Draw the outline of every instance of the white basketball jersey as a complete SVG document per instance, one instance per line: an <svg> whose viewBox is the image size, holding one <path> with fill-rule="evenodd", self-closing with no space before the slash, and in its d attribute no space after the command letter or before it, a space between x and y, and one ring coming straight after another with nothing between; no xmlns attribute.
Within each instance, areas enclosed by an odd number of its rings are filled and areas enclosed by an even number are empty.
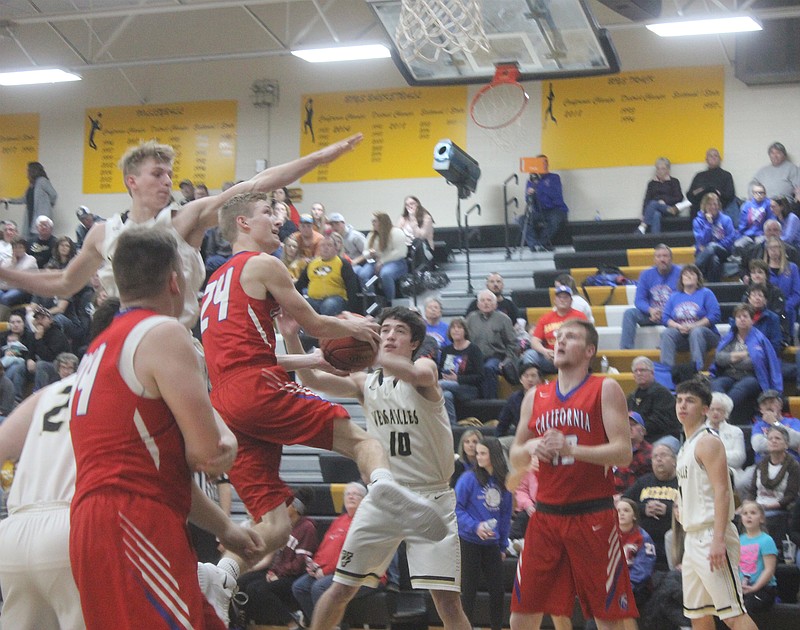
<svg viewBox="0 0 800 630"><path fill-rule="evenodd" d="M107 263L98 270L98 276L103 287L110 296L118 297L119 293L113 275L112 261L119 235L131 226L139 226L150 227L158 226L167 229L176 239L186 281L184 310L178 319L190 330L196 322L199 312L198 293L205 279L205 268L199 251L187 243L183 239L173 227L172 218L172 207L167 207L160 211L156 217L143 223L136 223L129 219L124 222L121 214L114 214L104 225L105 233L102 254Z"/></svg>
<svg viewBox="0 0 800 630"><path fill-rule="evenodd" d="M70 422L70 395L76 379L74 374L43 389L34 411L33 417L17 467L8 499L9 513L13 513L20 508L41 505L54 502L70 502L74 493L76 468L69 428Z"/></svg>
<svg viewBox="0 0 800 630"><path fill-rule="evenodd" d="M454 469L453 444L452 432L442 396L438 401L431 401L425 398L410 384L386 375L380 369L367 376L364 391L364 407L366 412L368 432L379 440L388 453L392 473L399 483L415 487L440 487L448 484Z"/></svg>
<svg viewBox="0 0 800 630"><path fill-rule="evenodd" d="M717 432L704 425L685 441L678 454L677 461L677 472L680 494L680 519L684 528L687 532L706 528L712 526L714 522L714 491L706 471L697 460L695 456L696 445L703 436L710 435L719 440ZM730 499L729 503L727 521L732 521L734 514L734 504L730 478L727 478Z"/></svg>

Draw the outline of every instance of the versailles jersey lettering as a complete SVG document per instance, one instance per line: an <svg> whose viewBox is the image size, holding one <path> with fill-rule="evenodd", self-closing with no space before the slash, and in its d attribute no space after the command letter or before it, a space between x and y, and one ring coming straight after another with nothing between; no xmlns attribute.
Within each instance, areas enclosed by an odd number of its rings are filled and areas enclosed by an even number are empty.
<svg viewBox="0 0 800 630"><path fill-rule="evenodd" d="M601 391L604 378L590 375L576 388L565 394L559 393L557 379L537 387L534 397L532 414L528 426L534 437L542 437L550 428L562 432L569 443L591 446L600 445L608 442L602 419ZM554 461L540 461L538 500L546 504L561 505L614 496L613 474L610 468L578 461L571 457L563 458L559 456Z"/></svg>
<svg viewBox="0 0 800 630"><path fill-rule="evenodd" d="M454 469L454 461L451 453L452 433L442 397L437 402L426 399L410 384L384 374L380 368L367 377L364 389L364 405L368 422L368 432L377 438L389 451L390 468L396 480L405 485L439 487L447 485Z"/></svg>

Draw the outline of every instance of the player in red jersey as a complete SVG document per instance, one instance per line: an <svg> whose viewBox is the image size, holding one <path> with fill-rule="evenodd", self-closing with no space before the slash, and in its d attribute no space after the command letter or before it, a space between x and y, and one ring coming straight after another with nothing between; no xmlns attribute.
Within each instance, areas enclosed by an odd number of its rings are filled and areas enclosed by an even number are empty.
<svg viewBox="0 0 800 630"><path fill-rule="evenodd" d="M341 318L318 315L296 289L284 264L270 253L279 248L278 227L272 222L272 208L264 194L248 194L235 196L220 209L220 229L223 237L232 243L233 257L210 277L202 302L200 323L211 385L212 404L231 429L239 442L239 452L229 477L255 521L268 553L285 545L291 526L286 506L293 496L278 474L284 444L303 444L335 451L355 460L363 476L371 481L370 492L364 502L375 502L396 527L410 527L436 541L447 534L447 527L430 502L394 483L387 457L380 443L351 421L344 407L325 401L290 379L286 371L312 367L333 370L318 350L314 353L276 356L273 320L282 312L300 324L307 333L319 338L357 337L378 347L377 326L368 319L352 316ZM240 570L247 568L248 562L235 558Z"/></svg>
<svg viewBox="0 0 800 630"><path fill-rule="evenodd" d="M87 629L125 629L152 628L221 629L225 627L199 589L196 560L186 528L187 518L218 536L224 544L248 557L262 553L259 537L236 525L192 482L191 471L201 470L213 476L225 472L235 459L236 440L227 428L215 419L189 332L175 318L183 311L185 283L175 238L165 231L136 228L119 237L114 270L123 308L112 325L93 341L81 365L70 403L72 411L71 431L77 470L75 491L71 511L70 557Z"/></svg>
<svg viewBox="0 0 800 630"><path fill-rule="evenodd" d="M544 612L553 616L557 628L569 628L575 596L579 596L585 617L594 617L599 629L622 628L623 620L638 617L626 564L620 546L616 511L613 504L614 484L612 467L627 465L632 457L626 402L622 389L613 379L589 375L589 365L596 352L599 337L593 324L575 319L564 322L556 336L554 363L558 370L558 378L529 390L522 403L521 418L529 418L528 422L520 422L510 454L515 475L526 474L535 456L539 461L537 507L529 522L523 552L518 565L511 606L511 626L513 630L539 629Z"/></svg>

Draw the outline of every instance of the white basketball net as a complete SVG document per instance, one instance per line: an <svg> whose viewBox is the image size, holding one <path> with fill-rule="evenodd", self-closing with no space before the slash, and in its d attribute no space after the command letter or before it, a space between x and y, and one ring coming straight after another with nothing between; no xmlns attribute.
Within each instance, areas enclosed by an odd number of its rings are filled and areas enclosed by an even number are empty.
<svg viewBox="0 0 800 630"><path fill-rule="evenodd" d="M482 0L403 0L400 17L396 32L397 45L406 59L416 58L432 63L437 61L441 53L474 52L479 48L489 51L489 42L483 27L482 10Z"/></svg>

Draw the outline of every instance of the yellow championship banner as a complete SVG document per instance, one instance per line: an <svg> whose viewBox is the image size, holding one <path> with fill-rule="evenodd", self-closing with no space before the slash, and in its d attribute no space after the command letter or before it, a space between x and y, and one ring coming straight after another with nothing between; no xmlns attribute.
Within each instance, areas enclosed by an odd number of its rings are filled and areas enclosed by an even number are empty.
<svg viewBox="0 0 800 630"><path fill-rule="evenodd" d="M464 86L422 88L400 88L351 92L312 94L303 95L301 101L300 152L304 155L355 133L363 132L364 140L355 151L330 164L319 167L300 180L304 183L339 182L428 177L438 176L433 169L433 150L439 139L448 138L462 146L466 146L467 90Z"/></svg>
<svg viewBox="0 0 800 630"><path fill-rule="evenodd" d="M674 163L702 162L707 149L712 146L723 152L724 108L724 68L720 66L642 70L603 77L548 81L542 82L542 150L557 169L570 169L651 165L659 155L667 157Z"/></svg>
<svg viewBox="0 0 800 630"><path fill-rule="evenodd" d="M0 116L0 197L18 197L24 195L29 185L27 174L27 163L38 160L39 134L39 114L8 114Z"/></svg>
<svg viewBox="0 0 800 630"><path fill-rule="evenodd" d="M84 144L83 193L118 193L126 191L117 163L128 147L151 140L171 145L176 151L173 180L175 189L181 179L190 179L194 184L205 183L210 189L219 188L223 182L235 179L235 166L237 123L237 101L204 101L150 105L95 108L86 110Z"/></svg>

